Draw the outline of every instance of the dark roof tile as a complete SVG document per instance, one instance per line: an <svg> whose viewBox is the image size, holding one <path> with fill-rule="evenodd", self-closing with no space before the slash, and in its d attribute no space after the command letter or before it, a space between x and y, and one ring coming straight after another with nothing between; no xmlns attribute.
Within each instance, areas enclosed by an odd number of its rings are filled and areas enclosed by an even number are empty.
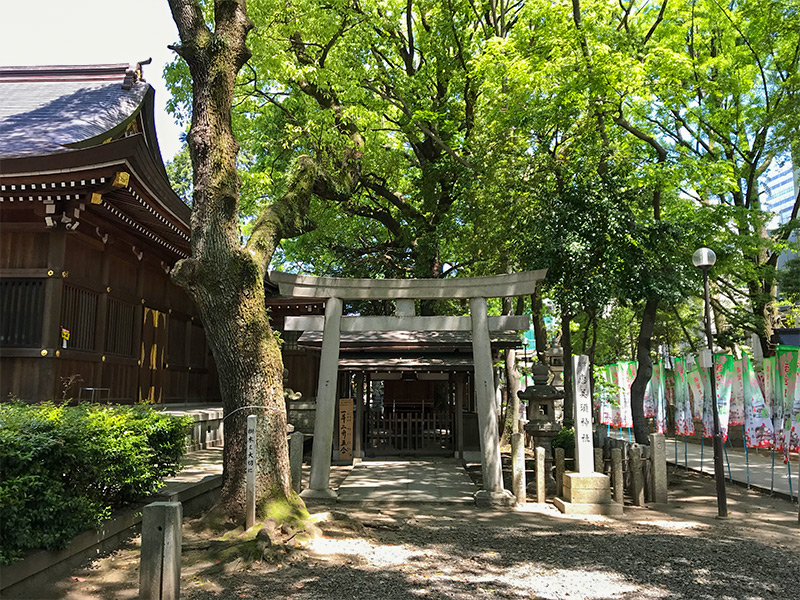
<svg viewBox="0 0 800 600"><path fill-rule="evenodd" d="M131 74L124 71L124 65L113 65L103 71L89 68L34 68L0 67L0 157L5 158L51 154L69 151L70 147L96 138L97 145L105 141L102 137L130 119L140 108L150 85L142 81L133 82L129 89L122 89L127 76L131 84Z"/></svg>

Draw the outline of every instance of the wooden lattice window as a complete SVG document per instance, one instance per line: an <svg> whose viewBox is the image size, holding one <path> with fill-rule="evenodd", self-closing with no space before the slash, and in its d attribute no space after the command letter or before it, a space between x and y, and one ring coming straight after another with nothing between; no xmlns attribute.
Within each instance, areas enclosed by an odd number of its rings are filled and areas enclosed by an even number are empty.
<svg viewBox="0 0 800 600"><path fill-rule="evenodd" d="M302 333L301 331L285 331L281 333L281 338L283 341L283 351L293 351L300 350L298 343L298 339Z"/></svg>
<svg viewBox="0 0 800 600"><path fill-rule="evenodd" d="M0 346L7 347L37 347L41 346L44 306L44 295L45 279L2 279L0 283Z"/></svg>
<svg viewBox="0 0 800 600"><path fill-rule="evenodd" d="M135 309L133 305L116 299L110 298L108 302L108 310L105 349L106 353L124 356L134 356L133 342L134 324L134 313Z"/></svg>
<svg viewBox="0 0 800 600"><path fill-rule="evenodd" d="M95 351L95 332L98 298L98 293L68 285L64 285L61 327L71 331L67 347L76 350Z"/></svg>

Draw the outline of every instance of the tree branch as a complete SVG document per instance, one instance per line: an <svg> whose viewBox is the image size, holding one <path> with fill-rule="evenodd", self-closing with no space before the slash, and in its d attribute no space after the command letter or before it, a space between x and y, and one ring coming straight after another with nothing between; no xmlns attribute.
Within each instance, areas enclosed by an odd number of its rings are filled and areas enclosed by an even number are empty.
<svg viewBox="0 0 800 600"><path fill-rule="evenodd" d="M668 0L664 0L661 5L661 8L657 17L645 36L643 41L645 46L649 40L654 33L659 24L662 22Z"/></svg>

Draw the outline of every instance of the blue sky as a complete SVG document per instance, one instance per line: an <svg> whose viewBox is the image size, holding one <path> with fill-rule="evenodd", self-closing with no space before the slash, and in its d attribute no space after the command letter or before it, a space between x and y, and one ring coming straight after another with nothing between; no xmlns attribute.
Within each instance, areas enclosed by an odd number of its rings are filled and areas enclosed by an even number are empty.
<svg viewBox="0 0 800 600"><path fill-rule="evenodd" d="M173 60L174 54L166 46L177 41L178 35L166 0L23 0L19 2L3 2L0 18L0 65L45 65L123 63L134 63L152 57L153 63L144 67L144 77L156 90L156 124L160 147L166 162L179 150L181 129L165 111L164 106L168 95L161 75L164 65Z"/></svg>

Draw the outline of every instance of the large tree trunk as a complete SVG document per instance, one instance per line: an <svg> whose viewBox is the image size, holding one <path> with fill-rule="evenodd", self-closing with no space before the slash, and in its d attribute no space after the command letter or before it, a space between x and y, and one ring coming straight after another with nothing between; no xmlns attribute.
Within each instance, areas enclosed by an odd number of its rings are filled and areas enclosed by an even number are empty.
<svg viewBox="0 0 800 600"><path fill-rule="evenodd" d="M503 445L510 443L511 434L515 433L519 433L519 412L520 402L517 394L521 388L521 376L516 364L516 358L517 354L515 349L506 349L504 358L506 375L507 405L507 410L501 442Z"/></svg>
<svg viewBox="0 0 800 600"><path fill-rule="evenodd" d="M655 323L658 304L658 300L648 300L645 305L640 332L638 337L636 357L638 362L637 373L631 388L631 411L633 420L635 441L640 444L649 444L649 439L646 419L644 415L643 401L646 388L652 374L652 362L650 357L651 341Z"/></svg>
<svg viewBox="0 0 800 600"><path fill-rule="evenodd" d="M561 322L562 332L561 343L563 351L564 371L563 370L564 391L563 427L569 428L573 426L574 422L574 405L572 359L572 345L570 327L572 317L566 308L561 308Z"/></svg>
<svg viewBox="0 0 800 600"><path fill-rule="evenodd" d="M180 34L181 43L173 48L188 64L193 80L193 110L188 142L194 173L194 188L191 227L192 256L178 263L173 271L173 279L186 290L198 307L218 370L226 423L223 486L218 505L229 518L244 521L245 486L246 417L250 413L258 415L257 496L262 507L265 499L302 507L302 501L291 491L282 378L283 368L279 346L270 327L264 301L263 271L254 253L246 252L240 245L238 226L239 179L235 165L239 147L232 130L231 113L236 75L250 57L245 39L253 25L247 16L244 0L215 3L215 30L211 31L205 22L201 8L195 0L168 0Z"/></svg>
<svg viewBox="0 0 800 600"><path fill-rule="evenodd" d="M534 294L531 295L531 308L537 357L540 363L545 364L545 352L547 349L547 333L543 315L543 310L542 295L544 284L544 279L536 282Z"/></svg>

